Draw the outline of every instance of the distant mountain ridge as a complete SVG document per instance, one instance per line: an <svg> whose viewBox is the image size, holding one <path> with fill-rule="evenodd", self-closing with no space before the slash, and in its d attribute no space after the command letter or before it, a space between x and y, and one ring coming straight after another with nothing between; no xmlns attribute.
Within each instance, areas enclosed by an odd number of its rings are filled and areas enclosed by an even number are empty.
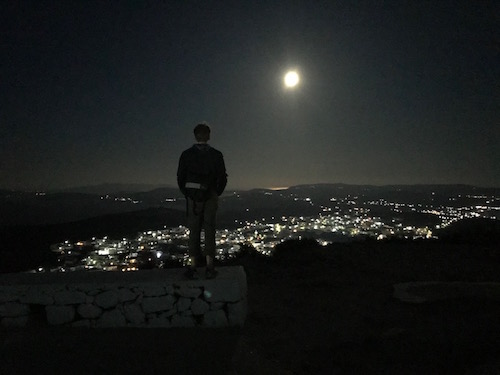
<svg viewBox="0 0 500 375"><path fill-rule="evenodd" d="M136 183L132 184L110 183L103 183L103 184L75 187L60 189L48 190L51 192L55 192L66 193L73 192L91 194L100 194L98 195L106 194L129 193L133 193L150 191L161 188L172 188L172 185L162 184L146 184Z"/></svg>
<svg viewBox="0 0 500 375"><path fill-rule="evenodd" d="M463 184L400 184L378 185L362 184L360 185L356 184L334 183L320 183L316 184L305 184L290 186L287 190L319 189L340 189L356 191L358 192L363 191L376 190L374 191L389 190L399 191L402 190L409 190L417 192L457 192L462 194L480 191L494 192L499 193L500 191L500 187L481 187L473 185Z"/></svg>
<svg viewBox="0 0 500 375"><path fill-rule="evenodd" d="M436 191L443 192L458 191L462 193L479 191L500 192L500 187L484 187L466 184L394 184L382 185L360 184L332 183L314 183L310 184L300 184L278 189L268 188L263 187L259 188L243 189L230 189L230 184L228 191L246 192L263 191L295 191L309 189L322 189L351 190L355 192L371 190L391 190ZM171 194L172 191L178 192L178 187L167 184L145 184L137 183L133 184L111 183L104 183L102 184L90 185L56 189L49 189L45 191L46 194L65 193L75 193L101 195L110 194L132 194L167 191ZM0 196L11 194L19 194L40 192L42 190L24 190L6 189L0 188Z"/></svg>
<svg viewBox="0 0 500 375"><path fill-rule="evenodd" d="M314 216L321 212L321 206L330 206L333 199L355 199L359 205L382 199L386 201L410 204L446 205L452 196L456 202L466 206L479 203L471 197L479 196L500 198L500 188L485 188L468 185L387 185L383 186L371 185L354 185L339 183L300 184L279 190L260 188L248 190L227 190L221 198L219 214L222 223L250 220L266 217L296 216ZM25 192L6 190L0 190L0 225L50 224L67 222L116 213L163 207L183 211L185 207L184 198L177 187L142 184L102 184L93 186L48 192Z"/></svg>

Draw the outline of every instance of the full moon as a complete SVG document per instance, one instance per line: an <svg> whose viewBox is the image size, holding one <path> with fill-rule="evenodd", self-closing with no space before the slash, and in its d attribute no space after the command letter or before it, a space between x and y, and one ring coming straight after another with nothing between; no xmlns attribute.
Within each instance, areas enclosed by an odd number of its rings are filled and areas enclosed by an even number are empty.
<svg viewBox="0 0 500 375"><path fill-rule="evenodd" d="M287 72L284 78L284 80L285 86L291 88L296 86L299 82L299 76L296 71L291 71Z"/></svg>

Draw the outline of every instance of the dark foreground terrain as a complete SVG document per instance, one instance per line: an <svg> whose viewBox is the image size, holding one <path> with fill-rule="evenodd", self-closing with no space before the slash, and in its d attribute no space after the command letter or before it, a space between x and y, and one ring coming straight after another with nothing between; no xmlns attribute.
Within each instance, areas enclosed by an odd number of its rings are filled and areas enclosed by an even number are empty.
<svg viewBox="0 0 500 375"><path fill-rule="evenodd" d="M41 328L34 327L23 330L4 330L0 332L0 373L37 373L134 374L138 373L187 374L484 374L500 374L500 301L493 295L466 296L415 304L402 302L393 296L393 284L412 281L431 281L500 282L500 253L495 245L466 245L429 242L358 243L320 247L313 241L291 241L279 246L275 257L267 260L249 252L237 261L247 269L249 312L245 326L240 329L162 329L119 329L93 330Z"/></svg>

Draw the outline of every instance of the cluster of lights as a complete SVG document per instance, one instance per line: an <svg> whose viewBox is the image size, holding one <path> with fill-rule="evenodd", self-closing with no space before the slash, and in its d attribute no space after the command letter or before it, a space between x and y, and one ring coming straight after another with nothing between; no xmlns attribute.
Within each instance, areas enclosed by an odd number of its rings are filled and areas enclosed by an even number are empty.
<svg viewBox="0 0 500 375"><path fill-rule="evenodd" d="M381 199L363 203L361 208L357 196L348 195L344 198L331 198L330 201L337 207L320 206L322 213L315 217L292 217L264 218L251 222L234 220L241 225L235 230L224 229L217 232L218 259L227 259L232 257L240 250L240 244L247 243L263 254L270 255L277 244L288 239L313 236L323 245L331 243L329 239L339 236L350 237L362 235L382 240L394 236L402 236L406 238L433 238L433 228L408 226L393 218L389 224L383 222L381 218L371 215L369 205L385 206L393 212L418 212L437 216L441 222L434 229L444 228L452 223L465 218L482 217L496 218L495 211L500 211L500 207L481 202L466 207L449 207L391 202ZM164 253L159 244L176 244L187 251L188 230L184 225L160 230L152 230L141 233L134 239L110 240L106 237L99 239L94 238L90 241L80 241L73 244L68 240L51 246L52 250L64 256L75 258L84 249L93 246L95 250L86 259L85 268L111 270L120 269L124 272L140 270L139 258L144 262L159 264L166 256L175 257L185 265L188 260L187 254L179 255ZM301 197L296 194L290 194L288 198L313 204L311 197ZM467 196L476 199L486 199L490 202L499 203L500 199L493 197ZM64 272L72 268L65 264L59 270ZM342 204L349 207L339 209ZM274 193L265 191L266 196Z"/></svg>

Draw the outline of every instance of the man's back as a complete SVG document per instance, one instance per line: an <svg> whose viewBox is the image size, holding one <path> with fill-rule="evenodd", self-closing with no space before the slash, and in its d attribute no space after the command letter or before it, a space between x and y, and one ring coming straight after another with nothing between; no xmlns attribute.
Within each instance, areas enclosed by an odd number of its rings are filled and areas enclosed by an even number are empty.
<svg viewBox="0 0 500 375"><path fill-rule="evenodd" d="M200 184L203 188L214 192L218 195L221 195L225 188L227 183L227 178L223 155L220 151L206 144L196 144L183 152L180 158L177 176L179 188L187 196L187 187L190 184Z"/></svg>

